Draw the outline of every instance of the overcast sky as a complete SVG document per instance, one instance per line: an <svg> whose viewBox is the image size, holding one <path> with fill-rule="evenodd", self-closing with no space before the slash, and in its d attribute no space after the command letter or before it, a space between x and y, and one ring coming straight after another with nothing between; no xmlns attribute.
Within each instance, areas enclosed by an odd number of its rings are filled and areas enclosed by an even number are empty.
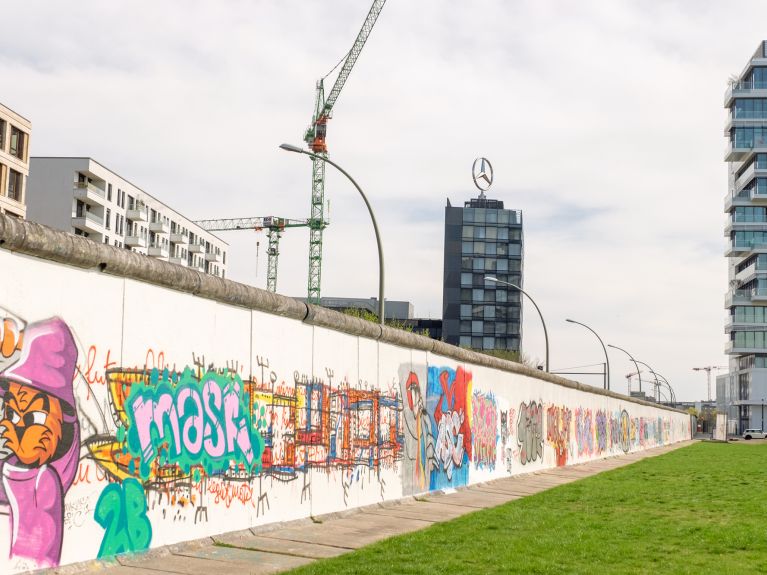
<svg viewBox="0 0 767 575"><path fill-rule="evenodd" d="M589 331L564 322L566 316L591 325L609 343L624 347L669 379L682 400L704 398L706 377L691 367L726 364L723 297L727 288L723 202L727 189L723 97L729 75L739 73L766 34L764 0L738 1L684 0L479 1L389 0L336 105L327 133L330 152L365 188L379 220L386 255L388 299L410 300L421 317L441 317L444 206L448 196L455 206L475 195L470 170L474 157L487 156L495 167L495 183L488 195L524 212L525 286L543 310L549 330L552 369L603 362L602 349ZM329 71L352 45L370 4L368 0L264 1L25 1L4 4L0 52L1 102L33 121L31 155L90 156L193 219L273 215L301 219L309 216L311 164L306 158L277 150L281 142L300 144L313 110L315 81ZM344 178L328 169L326 190L331 223L324 236L323 296L371 297L377 294L376 245L364 204ZM242 231L228 234L230 278L264 288L266 276L266 234ZM281 245L278 292L306 296L308 231L297 229L286 232ZM523 349L532 357L544 358L543 334L533 307L525 306ZM630 363L619 352L610 352L613 388L625 392Z"/></svg>

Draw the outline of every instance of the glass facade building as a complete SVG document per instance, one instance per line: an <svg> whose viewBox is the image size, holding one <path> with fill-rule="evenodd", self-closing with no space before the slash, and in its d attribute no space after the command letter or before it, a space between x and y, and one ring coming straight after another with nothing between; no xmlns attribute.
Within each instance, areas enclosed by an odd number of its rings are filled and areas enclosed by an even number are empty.
<svg viewBox="0 0 767 575"><path fill-rule="evenodd" d="M727 336L726 351L730 358L728 374L717 378L718 409L728 414L730 433L739 433L748 428L764 428L763 407L767 401L767 45L763 41L736 79L731 81L725 94L725 107L728 111L725 129L728 141L725 157L729 170L729 188L725 200L727 248L725 254L728 258L729 280L725 303L726 311L725 332Z"/></svg>
<svg viewBox="0 0 767 575"><path fill-rule="evenodd" d="M464 203L464 207L453 207L448 200L445 210L445 222L442 335L445 342L469 348L485 350L498 349L520 351L522 311L519 291L499 283L485 281L486 274L523 287L523 236L521 211L505 209L502 201L489 199L481 195Z"/></svg>

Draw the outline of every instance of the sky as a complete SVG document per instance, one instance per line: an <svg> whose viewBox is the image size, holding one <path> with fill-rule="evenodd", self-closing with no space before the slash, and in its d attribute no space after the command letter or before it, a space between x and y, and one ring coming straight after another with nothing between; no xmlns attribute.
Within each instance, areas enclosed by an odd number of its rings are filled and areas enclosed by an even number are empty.
<svg viewBox="0 0 767 575"><path fill-rule="evenodd" d="M470 176L473 159L482 155L492 162L496 177L488 196L524 212L524 288L535 298L547 322L552 370L602 363L604 355L598 340L584 328L564 322L568 317L590 325L606 342L626 349L670 380L679 400L700 400L706 397L706 375L692 367L726 365L723 298L727 288L723 203L727 188L723 98L729 76L740 72L763 38L767 6L762 0L742 0L737 6L716 0L562 0L388 1L338 101L328 128L329 155L355 177L370 199L383 236L387 299L412 301L417 317L441 317L445 199L457 205L477 195ZM0 101L32 121L31 156L90 156L192 219L273 216L301 219L310 216L311 164L306 158L277 149L284 142L300 145L313 111L316 80L325 75L350 48L371 5L367 0L252 0L80 1L27 0L3 6L4 31L0 38ZM322 295L338 297L374 297L379 289L376 245L368 214L354 187L329 167L326 182L330 224L324 235ZM249 230L220 234L229 244L229 278L265 288L267 236ZM278 292L305 298L308 267L308 231L289 229L281 240ZM529 357L544 360L543 333L535 309L525 304L522 349ZM633 365L620 352L610 350L612 389L625 393ZM580 376L580 381L601 386L601 377Z"/></svg>

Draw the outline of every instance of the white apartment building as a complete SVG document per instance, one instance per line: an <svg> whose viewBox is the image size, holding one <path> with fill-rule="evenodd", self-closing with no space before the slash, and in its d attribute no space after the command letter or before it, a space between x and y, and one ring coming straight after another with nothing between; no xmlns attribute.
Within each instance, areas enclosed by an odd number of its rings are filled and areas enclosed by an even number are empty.
<svg viewBox="0 0 767 575"><path fill-rule="evenodd" d="M26 208L25 204L27 180L29 173L29 141L31 130L31 122L0 103L0 212L17 217L26 218Z"/></svg>
<svg viewBox="0 0 767 575"><path fill-rule="evenodd" d="M65 157L32 157L30 163L27 200L27 215L30 220L94 240L195 269L215 276L226 277L226 252L228 244L91 158Z"/></svg>

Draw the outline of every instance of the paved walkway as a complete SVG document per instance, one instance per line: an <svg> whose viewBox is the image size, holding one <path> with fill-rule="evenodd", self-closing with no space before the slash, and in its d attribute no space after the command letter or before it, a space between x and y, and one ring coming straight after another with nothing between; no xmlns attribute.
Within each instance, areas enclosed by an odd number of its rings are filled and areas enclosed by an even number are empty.
<svg viewBox="0 0 767 575"><path fill-rule="evenodd" d="M306 519L215 536L201 540L160 548L141 555L117 557L117 564L95 561L60 568L47 573L97 573L105 575L161 575L165 573L192 575L224 574L229 575L257 575L280 572L324 558L333 557L389 537L418 530L440 521L446 521L477 510L495 506L608 470L625 466L647 457L653 457L689 445L692 440L673 445L571 466L509 477L471 486L449 494L436 493L400 501L388 502L310 520Z"/></svg>

